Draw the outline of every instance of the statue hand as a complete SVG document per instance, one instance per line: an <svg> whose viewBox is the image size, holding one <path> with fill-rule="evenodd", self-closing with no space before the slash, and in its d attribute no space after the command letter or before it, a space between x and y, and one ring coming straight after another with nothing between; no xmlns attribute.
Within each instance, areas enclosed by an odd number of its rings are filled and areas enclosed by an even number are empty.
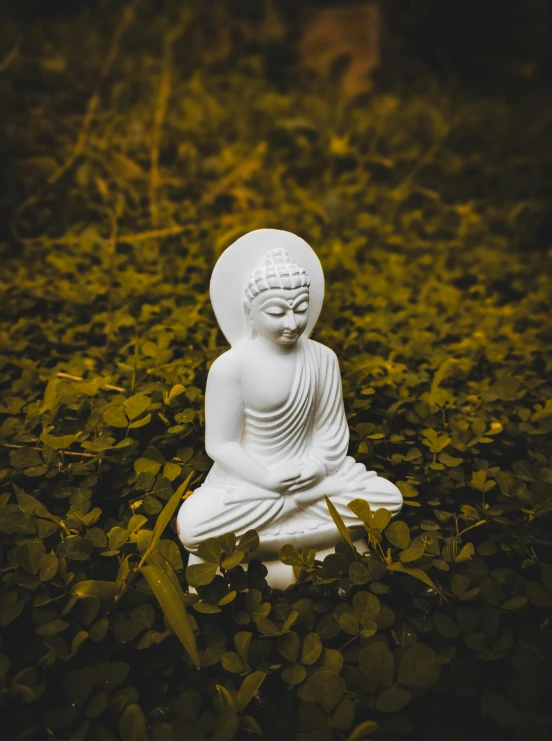
<svg viewBox="0 0 552 741"><path fill-rule="evenodd" d="M315 458L310 457L305 460L305 465L302 470L300 477L293 482L288 488L289 493L302 491L316 485L326 477L326 470L324 465Z"/></svg>
<svg viewBox="0 0 552 741"><path fill-rule="evenodd" d="M283 464L267 472L267 479L265 483L266 488L275 491L282 493L289 490L290 485L299 480L301 473L301 466L298 464Z"/></svg>

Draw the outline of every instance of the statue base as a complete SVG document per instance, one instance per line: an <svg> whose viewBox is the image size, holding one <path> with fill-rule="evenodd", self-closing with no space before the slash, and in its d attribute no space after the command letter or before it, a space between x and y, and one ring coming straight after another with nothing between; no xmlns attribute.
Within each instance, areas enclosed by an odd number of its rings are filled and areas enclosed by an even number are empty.
<svg viewBox="0 0 552 741"><path fill-rule="evenodd" d="M293 572L293 567L283 563L278 558L272 559L261 559L267 570L266 580L270 588L284 590L296 583L296 579ZM353 541L355 548L361 553L368 550L368 545L365 538L361 538ZM317 551L316 556L316 560L323 561L326 556L335 552L335 546L329 548ZM188 565L192 565L200 563L204 563L204 559L189 551ZM197 590L190 586L188 592L197 594ZM220 569L217 569L217 573L220 574Z"/></svg>

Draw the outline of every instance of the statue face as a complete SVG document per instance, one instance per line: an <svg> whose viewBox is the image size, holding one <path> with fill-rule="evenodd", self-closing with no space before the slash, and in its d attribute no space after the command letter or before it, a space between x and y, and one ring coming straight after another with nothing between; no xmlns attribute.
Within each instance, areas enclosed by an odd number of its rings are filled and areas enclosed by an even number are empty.
<svg viewBox="0 0 552 741"><path fill-rule="evenodd" d="M308 317L309 295L308 287L303 287L292 289L272 288L262 292L253 298L249 307L249 319L258 335L263 337L273 343L283 345L289 345L294 344L306 328Z"/></svg>

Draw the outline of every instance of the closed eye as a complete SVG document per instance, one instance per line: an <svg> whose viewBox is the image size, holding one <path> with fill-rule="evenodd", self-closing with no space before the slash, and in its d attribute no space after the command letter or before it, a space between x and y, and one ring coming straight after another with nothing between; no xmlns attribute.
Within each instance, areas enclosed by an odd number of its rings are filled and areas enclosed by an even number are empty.
<svg viewBox="0 0 552 741"><path fill-rule="evenodd" d="M309 305L307 301L304 301L295 308L295 312L302 313L303 313L307 310Z"/></svg>
<svg viewBox="0 0 552 741"><path fill-rule="evenodd" d="M269 314L269 315L278 317L283 316L284 312L280 309L277 307L270 307L265 310L265 313Z"/></svg>

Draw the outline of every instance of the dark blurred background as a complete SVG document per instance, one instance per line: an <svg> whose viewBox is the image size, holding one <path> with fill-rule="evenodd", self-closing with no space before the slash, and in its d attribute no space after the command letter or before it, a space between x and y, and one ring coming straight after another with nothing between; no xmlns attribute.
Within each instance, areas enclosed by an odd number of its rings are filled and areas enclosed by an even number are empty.
<svg viewBox="0 0 552 741"><path fill-rule="evenodd" d="M478 89L490 89L510 94L535 86L549 86L552 78L552 1L546 0L384 0L371 2L364 0L275 0L271 2L252 0L216 0L190 1L157 0L152 7L160 14L188 5L208 16L222 6L236 22L259 28L268 17L273 23L275 15L280 27L262 33L256 40L271 59L273 76L281 77L297 57L300 40L317 14L328 10L355 11L375 7L378 15L378 31L381 54L380 75L401 75L408 79L428 72L442 79L461 78L464 83ZM5 33L10 20L16 23L51 19L68 20L84 13L89 15L91 25L100 23L98 16L111 17L123 3L111 0L20 0L14 3L5 3L2 13ZM255 39L247 33L249 45L255 46Z"/></svg>
<svg viewBox="0 0 552 741"><path fill-rule="evenodd" d="M42 198L38 175L27 183L19 165L32 155L34 169L53 167L44 160L60 136L66 137L68 148L75 146L78 128L102 75L102 61L124 9L134 8L132 31L123 41L129 55L118 74L101 88L103 112L110 106L110 95L122 95L129 106L145 101L136 74L158 74L164 33L189 10L194 22L174 49L174 63L182 80L191 78L201 65L225 75L249 56L262 60L262 73L272 90L282 93L315 90L317 95L360 101L388 91L404 100L411 92L422 89L468 101L498 101L507 106L510 119L518 118L518 133L507 135L517 171L525 161L525 172L515 175L520 181L517 198L539 204L527 242L546 250L552 239L552 215L542 205L552 198L550 177L545 175L548 147L545 122L552 100L552 0L348 0L133 0L19 0L3 6L0 28L0 125L9 135L0 138L0 243L13 240L16 209L28 196ZM43 135L25 138L20 127L32 126L32 116L49 116L54 108L67 113L68 132L57 130L54 137ZM37 209L25 209L24 233L40 232L43 227ZM467 132L465 152L482 151L488 145L469 141ZM520 144L519 127L527 131L527 141ZM476 197L479 184L475 178L469 187ZM167 147L163 155L169 159L175 155ZM124 78L127 92L119 92ZM62 199L62 182L56 179Z"/></svg>

